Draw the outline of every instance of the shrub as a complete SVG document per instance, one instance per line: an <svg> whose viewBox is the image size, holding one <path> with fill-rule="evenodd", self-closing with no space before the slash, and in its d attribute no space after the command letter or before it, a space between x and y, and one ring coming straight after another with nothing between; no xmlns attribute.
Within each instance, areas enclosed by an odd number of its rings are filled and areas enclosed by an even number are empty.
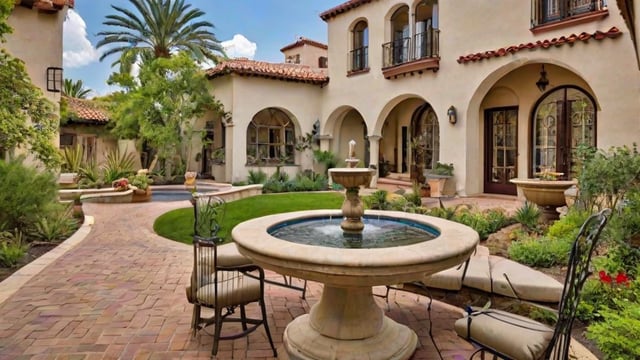
<svg viewBox="0 0 640 360"><path fill-rule="evenodd" d="M533 203L526 201L523 206L517 209L514 218L515 221L521 224L530 230L534 230L537 229L540 215L541 213L538 207Z"/></svg>
<svg viewBox="0 0 640 360"><path fill-rule="evenodd" d="M48 214L38 219L34 225L34 229L30 232L32 236L43 241L52 242L57 242L68 238L77 228L77 222L74 218L70 206L65 209L60 205L51 210Z"/></svg>
<svg viewBox="0 0 640 360"><path fill-rule="evenodd" d="M549 237L558 238L564 238L575 239L582 225L590 215L587 211L571 208L566 215L549 226L547 233Z"/></svg>
<svg viewBox="0 0 640 360"><path fill-rule="evenodd" d="M253 170L249 170L249 174L247 179L247 183L250 184L261 184L265 183L267 179L267 175L264 171L260 170L255 171Z"/></svg>
<svg viewBox="0 0 640 360"><path fill-rule="evenodd" d="M15 267L24 256L28 249L28 245L24 244L22 240L22 234L19 232L15 235L7 231L0 232L0 265L7 267Z"/></svg>
<svg viewBox="0 0 640 360"><path fill-rule="evenodd" d="M607 359L621 359L640 358L640 341L637 337L629 335L636 333L640 326L640 285L637 281L614 281L601 275L601 281L594 280L600 288L601 302L591 306L598 312L598 320L591 323L587 330L587 338L594 340ZM583 303L588 303L588 298L583 297Z"/></svg>
<svg viewBox="0 0 640 360"><path fill-rule="evenodd" d="M16 229L23 232L40 217L44 215L46 206L56 201L57 195L57 184L53 175L48 172L39 172L34 168L23 165L21 158L8 161L0 161L0 224L4 224L5 229Z"/></svg>
<svg viewBox="0 0 640 360"><path fill-rule="evenodd" d="M364 205L370 209L384 210L388 210L391 205L387 199L388 193L386 190L378 190L368 196L365 196L363 199Z"/></svg>
<svg viewBox="0 0 640 360"><path fill-rule="evenodd" d="M551 267L557 265L566 265L568 261L569 253L574 239L542 237L538 238L532 237L528 237L518 241L512 242L509 248L509 257L516 261L529 266L540 267Z"/></svg>

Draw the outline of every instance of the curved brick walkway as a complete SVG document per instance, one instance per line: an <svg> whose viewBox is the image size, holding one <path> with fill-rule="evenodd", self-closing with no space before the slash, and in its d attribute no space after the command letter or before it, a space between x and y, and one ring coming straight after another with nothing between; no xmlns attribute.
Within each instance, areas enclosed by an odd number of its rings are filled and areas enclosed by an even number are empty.
<svg viewBox="0 0 640 360"><path fill-rule="evenodd" d="M84 204L84 212L95 217L95 225L84 240L53 262L0 304L0 359L209 359L212 337L202 333L193 339L190 332L191 305L187 303L184 292L191 270L191 247L158 237L152 230L153 218L173 208L190 206L185 202L129 204ZM306 300L299 299L299 292L273 286L267 288L267 308L271 330L281 353L283 329L293 318L308 311L321 294L321 284L310 283ZM409 293L398 292L392 295L388 316L413 328L419 336L420 344L412 359L439 359L428 335L429 328L426 299ZM454 334L453 323L460 316L460 310L445 304L434 302L432 313L434 338L446 359L464 359L471 354L471 346ZM269 359L271 354L263 330L259 329L247 338L221 342L217 359Z"/></svg>

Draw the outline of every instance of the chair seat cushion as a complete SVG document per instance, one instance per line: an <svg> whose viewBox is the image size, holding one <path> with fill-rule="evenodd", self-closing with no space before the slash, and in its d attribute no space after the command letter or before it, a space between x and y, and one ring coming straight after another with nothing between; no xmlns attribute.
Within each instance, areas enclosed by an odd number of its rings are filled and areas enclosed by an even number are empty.
<svg viewBox="0 0 640 360"><path fill-rule="evenodd" d="M525 360L534 360L541 359L553 335L553 329L548 326L525 317L498 310L490 309L477 311L460 319L455 322L455 329L458 335L514 359ZM470 332L468 331L469 325L468 318L471 317Z"/></svg>
<svg viewBox="0 0 640 360"><path fill-rule="evenodd" d="M213 307L217 305L220 306L228 306L248 303L261 300L261 289L259 280L236 272L226 272L222 271L218 274L222 276L217 283L218 288L217 299L216 296L214 283L207 284L199 288L196 295L199 303L205 305Z"/></svg>
<svg viewBox="0 0 640 360"><path fill-rule="evenodd" d="M217 266L229 266L233 267L236 266L249 265L253 263L246 257L239 253L236 245L232 242L233 243L229 243L217 246Z"/></svg>

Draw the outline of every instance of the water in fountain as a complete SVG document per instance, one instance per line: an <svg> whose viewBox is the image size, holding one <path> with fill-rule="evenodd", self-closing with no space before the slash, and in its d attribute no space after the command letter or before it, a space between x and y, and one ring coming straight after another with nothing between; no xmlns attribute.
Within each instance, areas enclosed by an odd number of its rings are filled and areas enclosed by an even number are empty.
<svg viewBox="0 0 640 360"><path fill-rule="evenodd" d="M319 217L308 219L300 219L276 224L266 230L269 234L280 239L302 244L339 248L383 248L409 245L429 240L439 235L438 231L429 225L408 221L400 221L395 218L381 216L371 217L363 216L364 230L357 233L343 232L341 225L342 220L329 217Z"/></svg>

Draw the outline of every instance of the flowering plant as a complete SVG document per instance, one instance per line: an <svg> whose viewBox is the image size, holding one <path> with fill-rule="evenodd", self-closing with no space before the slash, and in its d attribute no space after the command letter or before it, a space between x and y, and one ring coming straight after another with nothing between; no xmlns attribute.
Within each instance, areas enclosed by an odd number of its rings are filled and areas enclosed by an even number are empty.
<svg viewBox="0 0 640 360"><path fill-rule="evenodd" d="M129 186L129 182L127 178L121 178L112 182L112 187L117 191L124 191L128 190Z"/></svg>
<svg viewBox="0 0 640 360"><path fill-rule="evenodd" d="M600 271L599 272L599 277L601 282L605 284L614 285L623 285L627 287L631 286L630 285L629 281L630 281L629 277L623 272L619 272L616 276L615 279L610 275L605 272L607 271L602 270Z"/></svg>

